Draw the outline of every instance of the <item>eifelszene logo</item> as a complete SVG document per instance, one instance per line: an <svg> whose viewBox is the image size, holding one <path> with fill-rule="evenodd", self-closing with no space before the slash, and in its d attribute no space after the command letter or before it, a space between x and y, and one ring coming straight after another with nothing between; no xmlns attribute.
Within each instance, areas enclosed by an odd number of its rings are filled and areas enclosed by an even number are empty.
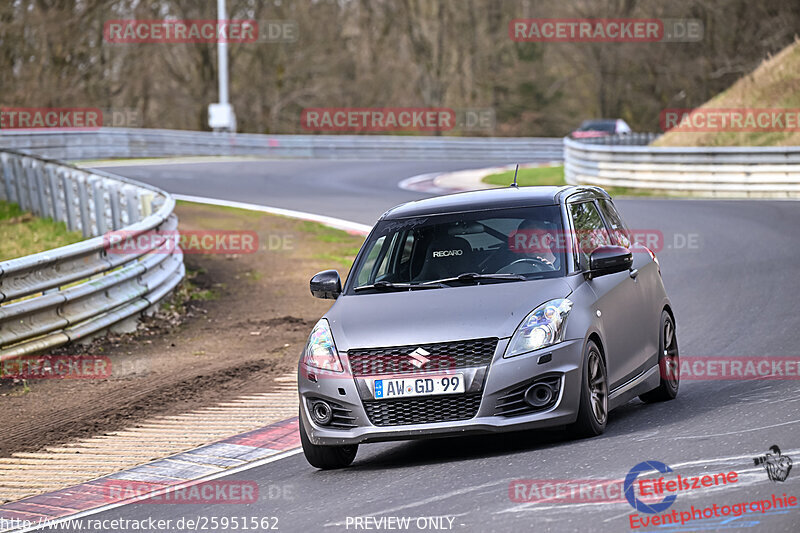
<svg viewBox="0 0 800 533"><path fill-rule="evenodd" d="M641 473L650 472L655 470L661 473L669 473L674 471L669 466L662 462L656 461L644 461L634 466L627 475L624 481L623 492L629 504L638 511L653 514L659 513L669 508L675 502L677 495L673 494L666 496L660 502L652 503L646 503L636 497L634 490L634 486L637 479Z"/></svg>

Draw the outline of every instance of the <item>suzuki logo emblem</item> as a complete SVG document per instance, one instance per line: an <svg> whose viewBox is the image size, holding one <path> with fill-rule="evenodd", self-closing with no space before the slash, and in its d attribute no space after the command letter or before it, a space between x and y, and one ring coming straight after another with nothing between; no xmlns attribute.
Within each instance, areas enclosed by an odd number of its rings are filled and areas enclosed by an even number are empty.
<svg viewBox="0 0 800 533"><path fill-rule="evenodd" d="M418 347L412 352L409 355L411 359L411 364L417 368L420 369L426 365L430 360L427 356L431 353L422 348Z"/></svg>

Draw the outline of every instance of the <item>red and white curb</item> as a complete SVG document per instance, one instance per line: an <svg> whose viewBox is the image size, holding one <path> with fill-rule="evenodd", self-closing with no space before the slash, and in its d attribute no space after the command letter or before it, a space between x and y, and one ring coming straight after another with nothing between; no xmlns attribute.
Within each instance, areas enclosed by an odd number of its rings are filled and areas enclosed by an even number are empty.
<svg viewBox="0 0 800 533"><path fill-rule="evenodd" d="M148 497L157 496L169 491L229 475L298 453L300 444L298 418L294 417L256 430L224 439L214 443L131 468L87 482L45 494L34 496L0 506L0 523L35 524L26 528L11 528L2 531L26 531L45 525L51 525L60 518L73 518L119 506ZM127 497L125 492L108 488L123 486L125 482L135 483L136 497Z"/></svg>
<svg viewBox="0 0 800 533"><path fill-rule="evenodd" d="M483 178L492 174L514 170L516 165L504 166L446 172L428 173L410 177L401 181L397 184L401 189L434 194L447 194L470 191L497 188L497 185L488 184L483 182ZM543 166L549 166L562 163L556 162L549 163L521 163L519 168L529 168Z"/></svg>

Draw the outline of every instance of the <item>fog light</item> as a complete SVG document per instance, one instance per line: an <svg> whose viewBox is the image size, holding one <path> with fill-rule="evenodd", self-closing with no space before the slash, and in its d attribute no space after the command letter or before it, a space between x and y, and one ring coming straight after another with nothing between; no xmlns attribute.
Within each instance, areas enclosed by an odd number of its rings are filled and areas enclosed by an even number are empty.
<svg viewBox="0 0 800 533"><path fill-rule="evenodd" d="M526 391L524 396L526 403L536 408L542 407L547 405L554 399L555 392L547 383L539 383L532 386Z"/></svg>
<svg viewBox="0 0 800 533"><path fill-rule="evenodd" d="M315 400L311 406L311 415L314 422L320 425L328 425L332 419L332 408L327 402L320 400Z"/></svg>

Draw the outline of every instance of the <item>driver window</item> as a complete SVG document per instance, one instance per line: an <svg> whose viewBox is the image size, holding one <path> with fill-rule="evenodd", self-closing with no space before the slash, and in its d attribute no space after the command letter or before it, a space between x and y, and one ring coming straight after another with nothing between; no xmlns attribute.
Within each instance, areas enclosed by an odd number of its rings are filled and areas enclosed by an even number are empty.
<svg viewBox="0 0 800 533"><path fill-rule="evenodd" d="M364 266L360 271L357 281L358 281L358 285L366 285L369 281L370 276L385 240L386 236L382 236L376 240L374 244L368 253Z"/></svg>
<svg viewBox="0 0 800 533"><path fill-rule="evenodd" d="M615 208L611 202L602 198L598 203L603 214L610 228L614 244L631 249L631 241L629 232Z"/></svg>
<svg viewBox="0 0 800 533"><path fill-rule="evenodd" d="M597 208L593 202L589 201L588 202L576 203L569 206L573 227L575 234L572 242L577 243L577 247L579 258L579 267L582 269L588 269L589 265L589 256L598 246L611 244L609 237Z"/></svg>

